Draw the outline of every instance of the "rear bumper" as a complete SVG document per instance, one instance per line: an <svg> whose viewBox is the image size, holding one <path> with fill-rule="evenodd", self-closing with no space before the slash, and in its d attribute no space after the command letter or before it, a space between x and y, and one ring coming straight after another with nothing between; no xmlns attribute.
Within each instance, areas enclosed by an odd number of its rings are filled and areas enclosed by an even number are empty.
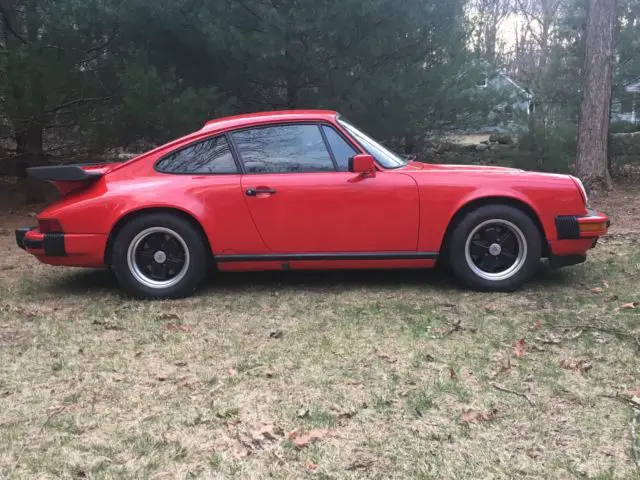
<svg viewBox="0 0 640 480"><path fill-rule="evenodd" d="M67 256L65 248L64 233L58 233L42 234L31 228L22 228L15 231L17 245L21 248L28 251L42 251L45 256L58 257L63 257Z"/></svg>
<svg viewBox="0 0 640 480"><path fill-rule="evenodd" d="M36 228L22 228L15 231L15 236L18 247L37 257L41 262L53 265L62 265L86 267L104 267L104 255L107 239L106 235L92 234L42 233Z"/></svg>

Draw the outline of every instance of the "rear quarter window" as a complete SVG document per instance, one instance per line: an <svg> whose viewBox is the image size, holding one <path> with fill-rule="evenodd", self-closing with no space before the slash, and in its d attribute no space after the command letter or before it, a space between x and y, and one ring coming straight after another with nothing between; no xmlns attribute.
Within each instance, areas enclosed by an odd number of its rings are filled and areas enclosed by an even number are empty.
<svg viewBox="0 0 640 480"><path fill-rule="evenodd" d="M225 136L223 135L205 140L178 150L169 154L157 162L155 166L156 170L164 173L185 174L224 174L239 173L239 171Z"/></svg>

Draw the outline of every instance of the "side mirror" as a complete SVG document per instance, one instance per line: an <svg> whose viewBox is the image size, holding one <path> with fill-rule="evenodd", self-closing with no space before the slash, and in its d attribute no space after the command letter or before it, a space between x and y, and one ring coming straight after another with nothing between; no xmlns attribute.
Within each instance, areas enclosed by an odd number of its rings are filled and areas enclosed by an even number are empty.
<svg viewBox="0 0 640 480"><path fill-rule="evenodd" d="M371 174L375 175L375 163L374 159L371 155L365 154L357 154L349 159L349 171L355 173L359 173L363 175Z"/></svg>

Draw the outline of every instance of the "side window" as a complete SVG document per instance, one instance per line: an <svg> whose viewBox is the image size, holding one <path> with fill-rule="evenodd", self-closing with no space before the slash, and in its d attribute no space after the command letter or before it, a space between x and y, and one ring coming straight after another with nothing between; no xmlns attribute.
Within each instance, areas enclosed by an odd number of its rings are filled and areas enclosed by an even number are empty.
<svg viewBox="0 0 640 480"><path fill-rule="evenodd" d="M281 125L237 131L232 133L234 141L245 167L247 173L283 173L306 172L323 172L336 171L317 124L315 125Z"/></svg>
<svg viewBox="0 0 640 480"><path fill-rule="evenodd" d="M159 161L156 165L157 170L164 173L193 174L219 174L238 173L238 169L225 136L218 136L189 146L170 154Z"/></svg>
<svg viewBox="0 0 640 480"><path fill-rule="evenodd" d="M358 153L353 147L349 144L331 127L324 125L322 127L327 139L340 171L348 171L348 163L349 159Z"/></svg>

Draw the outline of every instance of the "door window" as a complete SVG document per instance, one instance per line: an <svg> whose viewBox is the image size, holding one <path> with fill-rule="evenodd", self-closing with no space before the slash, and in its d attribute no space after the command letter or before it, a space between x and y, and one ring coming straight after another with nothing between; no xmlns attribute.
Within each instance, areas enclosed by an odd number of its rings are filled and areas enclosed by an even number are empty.
<svg viewBox="0 0 640 480"><path fill-rule="evenodd" d="M288 173L311 172L326 172L335 171L335 167L327 149L320 131L318 125L278 125L244 130L233 132L232 136L247 173Z"/></svg>

